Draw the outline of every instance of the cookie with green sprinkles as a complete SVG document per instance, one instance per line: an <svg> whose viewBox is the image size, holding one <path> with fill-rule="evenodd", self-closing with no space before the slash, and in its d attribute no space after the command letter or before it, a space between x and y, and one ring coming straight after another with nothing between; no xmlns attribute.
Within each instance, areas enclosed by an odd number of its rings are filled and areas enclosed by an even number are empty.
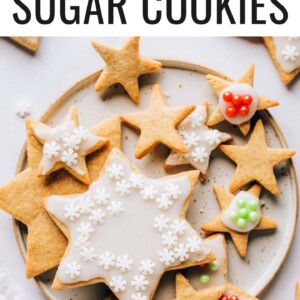
<svg viewBox="0 0 300 300"><path fill-rule="evenodd" d="M252 230L275 229L277 228L277 222L262 214L259 198L262 186L255 184L247 191L241 191L235 195L229 192L223 188L217 185L214 185L214 191L221 210L220 214L201 227L204 232L211 233L218 232L229 233L238 252L241 257L245 257L247 252L249 234Z"/></svg>

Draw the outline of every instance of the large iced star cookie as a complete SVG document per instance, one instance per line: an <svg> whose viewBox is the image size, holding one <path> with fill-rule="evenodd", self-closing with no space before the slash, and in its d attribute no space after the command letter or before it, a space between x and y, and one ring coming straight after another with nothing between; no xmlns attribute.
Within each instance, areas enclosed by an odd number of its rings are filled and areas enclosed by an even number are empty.
<svg viewBox="0 0 300 300"><path fill-rule="evenodd" d="M192 105L181 107L167 107L165 103L165 99L160 87L157 83L153 88L148 108L144 111L139 111L121 115L121 119L128 124L141 132L140 137L136 146L135 157L140 159L148 153L157 145L161 143L174 150L183 153L188 153L189 151L179 134L176 127L196 108Z"/></svg>
<svg viewBox="0 0 300 300"><path fill-rule="evenodd" d="M11 181L4 186L0 188L0 208L4 210L26 225L28 229L27 244L26 273L29 278L34 277L58 265L67 246L67 242L65 237L53 221L45 210L42 204L42 199L51 195L81 193L87 190L87 185L80 182L73 176L66 171L62 169L55 172L49 176L37 176L39 165L43 155L43 145L32 135L32 129L27 123L27 151L28 167L20 173ZM102 168L110 152L113 147L121 148L121 126L119 117L112 116L93 126L90 130L95 135L109 138L110 143L94 153L87 157L87 167L92 181L97 179Z"/></svg>
<svg viewBox="0 0 300 300"><path fill-rule="evenodd" d="M230 135L217 130L208 128L205 124L207 116L208 103L205 103L197 107L193 113L186 118L178 127L178 131L182 137L185 144L189 150L189 153L185 154L179 153L172 150L165 163L165 167L167 168L178 165L190 164L200 171L200 177L203 181L206 177L209 163L210 153L222 143L231 139Z"/></svg>
<svg viewBox="0 0 300 300"><path fill-rule="evenodd" d="M279 103L273 100L258 95L253 87L254 75L254 65L251 65L241 77L235 82L212 75L207 75L207 79L219 100L219 104L214 111L208 120L207 125L212 126L221 122L225 119L231 123L238 125L243 134L247 135L250 129L250 120L257 110L261 110L278 105Z"/></svg>
<svg viewBox="0 0 300 300"><path fill-rule="evenodd" d="M85 194L70 196L56 196L48 197L45 201L45 208L69 240L69 246L59 267L53 286L58 289L101 282L105 282L119 299L125 300L140 299L152 299L161 276L166 271L182 268L213 260L210 250L198 234L184 218L196 183L199 175L199 171L192 171L159 179L150 179L141 174L118 149L114 149L110 155L98 180L94 182Z"/></svg>
<svg viewBox="0 0 300 300"><path fill-rule="evenodd" d="M60 169L64 168L75 177L82 182L88 185L91 181L85 160L86 156L98 150L108 143L109 139L98 136L83 127L79 125L78 115L76 107L72 106L69 113L63 123L55 127L51 127L38 121L27 120L27 126L31 128L31 132L40 142L43 146L43 155L39 166L38 175L48 175Z"/></svg>
<svg viewBox="0 0 300 300"><path fill-rule="evenodd" d="M160 62L150 59L143 58L139 54L139 37L132 37L127 42L119 51L103 44L95 42L92 43L97 52L99 53L106 63L106 67L102 72L95 86L95 91L100 91L116 83L120 83L125 89L135 103L139 103L139 92L138 79L140 75L158 71L162 68Z"/></svg>

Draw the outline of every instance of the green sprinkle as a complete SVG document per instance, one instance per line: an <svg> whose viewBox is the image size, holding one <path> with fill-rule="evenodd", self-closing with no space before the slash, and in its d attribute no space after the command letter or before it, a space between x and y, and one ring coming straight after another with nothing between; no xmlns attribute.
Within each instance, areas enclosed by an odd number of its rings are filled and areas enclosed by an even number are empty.
<svg viewBox="0 0 300 300"><path fill-rule="evenodd" d="M219 270L220 266L220 263L216 260L214 261L209 264L209 267L211 271L215 271Z"/></svg>
<svg viewBox="0 0 300 300"><path fill-rule="evenodd" d="M236 223L239 228L245 228L247 223L246 219L242 218L240 218L236 221L238 222Z"/></svg>
<svg viewBox="0 0 300 300"><path fill-rule="evenodd" d="M200 276L200 281L202 284L206 284L210 281L210 277L206 274L204 274Z"/></svg>
<svg viewBox="0 0 300 300"><path fill-rule="evenodd" d="M247 208L241 208L239 211L239 216L242 218L247 219L249 216L249 212Z"/></svg>
<svg viewBox="0 0 300 300"><path fill-rule="evenodd" d="M258 213L254 211L251 211L249 215L249 219L252 221L257 221L258 217Z"/></svg>
<svg viewBox="0 0 300 300"><path fill-rule="evenodd" d="M252 211L256 211L259 205L258 201L255 199L251 199L249 202L249 206Z"/></svg>
<svg viewBox="0 0 300 300"><path fill-rule="evenodd" d="M244 199L240 198L238 199L237 200L237 206L240 208L245 208L246 206L246 201Z"/></svg>
<svg viewBox="0 0 300 300"><path fill-rule="evenodd" d="M230 217L229 215L230 219L230 220L234 221L238 221L237 220L239 217L238 213L236 211L232 211L231 213L230 211Z"/></svg>

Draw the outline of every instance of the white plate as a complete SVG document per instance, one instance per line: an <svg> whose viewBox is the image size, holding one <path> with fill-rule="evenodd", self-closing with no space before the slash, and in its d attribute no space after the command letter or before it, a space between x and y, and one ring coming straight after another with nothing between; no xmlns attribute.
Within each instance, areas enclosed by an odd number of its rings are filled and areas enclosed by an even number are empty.
<svg viewBox="0 0 300 300"><path fill-rule="evenodd" d="M99 73L94 74L86 78L70 89L50 107L42 119L48 123L55 124L60 123L66 114L71 104L75 104L78 108L80 121L84 126L89 127L108 116L143 109L147 107L152 86L155 82L160 84L165 95L169 106L192 104L198 105L207 100L214 107L218 101L206 80L204 74L209 73L218 74L213 71L203 67L183 62L165 60L161 60L165 67L160 73L143 76L141 83L141 98L140 105L136 106L124 93L123 89L119 87L113 87L99 94L94 92L93 87ZM229 279L231 283L256 296L268 285L279 269L285 258L293 240L297 217L298 203L297 186L294 169L290 162L285 162L275 168L281 195L275 198L263 189L261 197L265 202L264 213L278 222L278 229L274 232L255 232L250 235L247 257L243 259L239 257L231 241L228 242L229 260ZM199 230L200 226L220 212L212 188L214 181L227 188L236 166L216 149L210 162L208 179L203 183L198 183L188 212L187 218L194 228ZM158 146L151 154L140 160L134 159L134 147L138 138L138 134L123 126L122 138L123 151L140 170L149 177L160 177L166 175L163 164L169 151L163 146ZM36 280L48 299L59 300L71 299L82 300L86 299L95 300L103 299L110 291L102 284L76 289L70 289L62 291L53 291L50 286L56 270L52 270L38 277ZM277 124L267 111L257 113L257 117L261 117L264 123L267 136L268 145L272 147L287 147L285 140ZM174 292L174 271L164 276L156 294L155 299L173 300ZM237 128L225 122L216 128L232 134L234 144L244 144L246 141ZM23 257L26 253L26 229L17 221L15 228L17 238ZM26 166L26 151L21 151L18 172ZM189 167L172 168L170 172L178 172Z"/></svg>

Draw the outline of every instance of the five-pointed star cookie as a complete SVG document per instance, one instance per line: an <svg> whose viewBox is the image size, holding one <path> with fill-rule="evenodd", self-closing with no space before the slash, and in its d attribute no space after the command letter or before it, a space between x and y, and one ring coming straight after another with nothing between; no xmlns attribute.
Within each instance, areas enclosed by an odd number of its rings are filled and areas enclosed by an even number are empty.
<svg viewBox="0 0 300 300"><path fill-rule="evenodd" d="M190 164L200 171L200 179L202 180L206 179L209 162L211 152L215 149L222 143L231 139L229 134L208 128L205 124L207 116L208 103L203 103L203 105L198 106L178 127L179 134L181 135L185 144L189 150L189 154L182 154L172 150L165 163L165 168L167 168L178 165Z"/></svg>
<svg viewBox="0 0 300 300"><path fill-rule="evenodd" d="M223 234L216 234L205 239L207 244L211 249L215 256L215 260L211 263L203 265L199 267L190 268L184 271L188 279L182 280L183 283L187 282L188 289L189 291L191 285L196 288L197 294L201 295L201 292L207 290L213 290L217 291L223 287L223 291L221 296L216 300L225 300L238 299L236 298L229 298L235 296L242 300L258 300L257 298L245 292L234 286L228 282L228 271L227 250L225 238ZM182 297L174 300L197 300L197 297L191 298L186 298ZM176 284L176 291L179 287L182 289L180 285ZM178 276L182 278L182 274ZM207 280L203 280L203 278Z"/></svg>
<svg viewBox="0 0 300 300"><path fill-rule="evenodd" d="M273 169L277 164L290 158L297 152L295 150L287 149L273 149L268 147L266 143L266 139L262 120L258 120L248 142L248 144L243 146L229 145L221 145L220 148L225 154L237 164L237 167L229 188L230 192L235 192L245 185L253 181L257 181L265 188L275 195L280 193L274 173Z"/></svg>
<svg viewBox="0 0 300 300"><path fill-rule="evenodd" d="M43 155L43 148L39 141L33 136L31 128L27 126L27 151L28 167L11 181L0 189L0 207L28 227L26 271L29 278L36 276L58 265L64 253L67 246L67 241L65 237L57 227L43 207L42 202L42 198L55 194L67 194L80 193L87 190L87 186L77 180L65 170L60 170L47 177L36 176L40 161ZM110 139L110 143L103 148L99 150L87 157L87 166L91 179L94 180L98 178L100 171L105 161L113 147L121 147L121 129L119 117L114 116L100 122L91 129L92 133L99 136L105 137Z"/></svg>
<svg viewBox="0 0 300 300"><path fill-rule="evenodd" d="M219 214L213 219L207 223L201 226L201 229L205 231L210 233L215 232L220 232L229 233L238 252L241 257L245 257L246 255L248 243L249 234L251 230L273 229L277 228L277 223L271 219L266 216L262 214L260 220L256 226L252 229L248 231L244 232L239 232L226 226L223 220L223 215L231 205L233 200L234 200L236 196L227 191L223 188L217 185L214 185L214 191L221 210L220 214ZM261 191L261 187L258 185L254 185L246 192L253 195L258 199Z"/></svg>
<svg viewBox="0 0 300 300"><path fill-rule="evenodd" d="M8 37L12 40L20 45L33 52L36 52L38 48L39 44L40 37Z"/></svg>
<svg viewBox="0 0 300 300"><path fill-rule="evenodd" d="M238 80L233 82L227 79L224 79L214 75L207 75L206 77L208 81L215 93L218 99L223 90L238 84L245 84L253 88L254 74L254 65L251 65L246 71ZM221 122L225 120L225 116L221 110L219 104L210 117L207 123L208 126L212 126ZM257 102L257 110L261 110L275 106L280 104L276 101L272 100L262 96L258 96ZM240 129L244 135L247 135L251 127L250 120L238 125Z"/></svg>
<svg viewBox="0 0 300 300"><path fill-rule="evenodd" d="M226 289L226 285L214 286L206 288L196 291L189 282L182 274L178 273L176 276L176 298L173 300L219 300L223 293Z"/></svg>
<svg viewBox="0 0 300 300"><path fill-rule="evenodd" d="M189 151L187 147L184 143L177 130L177 126L195 109L195 105L191 105L183 107L167 107L165 103L165 99L160 87L157 83L153 88L148 108L144 111L139 111L121 115L121 119L132 127L141 131L140 137L136 146L135 157L140 159L152 150L157 144L161 143L178 152L184 153L188 153Z"/></svg>
<svg viewBox="0 0 300 300"><path fill-rule="evenodd" d="M95 91L100 91L116 83L120 83L125 89L135 103L139 103L139 92L138 79L141 75L161 70L161 63L152 59L148 59L144 58L139 55L139 37L132 37L127 42L119 51L106 45L94 42L92 44L96 50L101 56L106 63L106 67L102 72L95 86Z"/></svg>
<svg viewBox="0 0 300 300"><path fill-rule="evenodd" d="M71 106L70 110L63 123L54 127L52 127L40 122L32 120L27 120L26 122L31 134L35 136L43 146L43 155L41 159L38 171L38 176L43 176L48 175L58 170L64 168L80 181L86 184L90 184L91 180L86 163L86 157L109 143L109 139L93 134L92 132L79 125L78 113L75 106Z"/></svg>
<svg viewBox="0 0 300 300"><path fill-rule="evenodd" d="M99 179L92 184L87 192L83 194L70 196L52 196L45 199L45 208L53 219L68 238L69 245L54 280L53 287L58 289L83 285L93 284L97 282L105 282L119 299L125 300L138 299L152 299L160 279L164 272L195 265L213 260L211 252L199 235L184 218L199 176L199 171L191 171L158 179L150 179L139 172L119 150L115 148L111 153L100 175Z"/></svg>

